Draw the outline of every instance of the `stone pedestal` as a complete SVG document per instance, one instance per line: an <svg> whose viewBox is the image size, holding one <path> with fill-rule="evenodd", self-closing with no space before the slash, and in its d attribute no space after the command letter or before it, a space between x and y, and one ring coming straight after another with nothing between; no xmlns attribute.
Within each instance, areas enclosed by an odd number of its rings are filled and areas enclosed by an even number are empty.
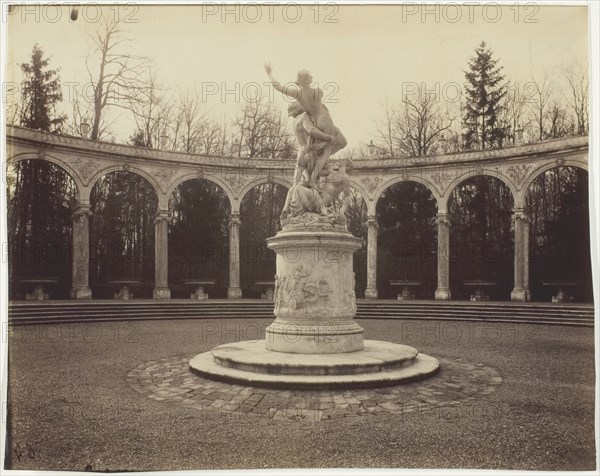
<svg viewBox="0 0 600 476"><path fill-rule="evenodd" d="M316 231L301 228L282 232L267 240L267 246L275 251L277 272L275 286L275 305L274 312L276 319L266 330L266 349L275 351L306 354L351 352L363 349L363 330L353 319L356 313L355 288L352 254L361 247L361 240L344 231Z"/></svg>
<svg viewBox="0 0 600 476"><path fill-rule="evenodd" d="M241 384L282 388L304 388L309 389L389 385L424 378L436 372L440 366L437 359L420 353L413 347L388 342L364 340L362 327L354 321L356 310L353 253L361 247L361 240L350 234L342 225L329 223L327 218L316 214L307 216L313 222L308 226L296 223L288 225L274 237L267 239L267 246L275 251L277 272L275 283L275 321L267 327L265 340L222 344L191 359L189 363L191 370L201 376Z"/></svg>

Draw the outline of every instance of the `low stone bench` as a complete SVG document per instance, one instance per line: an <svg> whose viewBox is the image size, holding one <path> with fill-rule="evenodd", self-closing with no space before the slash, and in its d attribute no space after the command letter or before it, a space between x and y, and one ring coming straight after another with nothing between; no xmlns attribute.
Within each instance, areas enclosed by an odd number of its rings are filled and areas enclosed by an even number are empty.
<svg viewBox="0 0 600 476"><path fill-rule="evenodd" d="M401 286L402 288L401 292L397 296L397 300L403 301L406 300L411 300L416 299L410 288L415 287L421 286L422 283L420 281L404 280L390 280L389 282L391 286Z"/></svg>
<svg viewBox="0 0 600 476"><path fill-rule="evenodd" d="M61 279L52 277L54 278L22 278L18 280L20 284L28 285L26 284L33 285L33 289L31 293L27 293L25 297L26 300L47 300L50 298L49 294L45 292L44 285L55 285L59 283Z"/></svg>
<svg viewBox="0 0 600 476"><path fill-rule="evenodd" d="M542 285L557 288L558 290L556 295L552 297L551 301L554 303L559 303L568 302L573 300L573 297L564 289L568 289L570 287L576 287L581 286L581 282L571 281L547 281L542 283Z"/></svg>
<svg viewBox="0 0 600 476"><path fill-rule="evenodd" d="M134 294L130 288L134 288L142 285L142 281L138 280L112 280L107 282L108 285L115 286L119 288L118 292L114 294L114 299L129 300L134 298Z"/></svg>
<svg viewBox="0 0 600 476"><path fill-rule="evenodd" d="M497 286L496 282L480 280L473 280L471 281L464 281L463 284L468 287L474 287L474 294L470 295L470 301L476 302L481 301L489 301L489 295L485 292L485 288Z"/></svg>
<svg viewBox="0 0 600 476"><path fill-rule="evenodd" d="M205 292L204 287L207 286L214 286L216 282L215 280L207 280L194 279L190 280L184 280L183 284L187 285L194 286L195 290L194 292L190 294L190 299L199 300L205 300L209 298L209 294Z"/></svg>

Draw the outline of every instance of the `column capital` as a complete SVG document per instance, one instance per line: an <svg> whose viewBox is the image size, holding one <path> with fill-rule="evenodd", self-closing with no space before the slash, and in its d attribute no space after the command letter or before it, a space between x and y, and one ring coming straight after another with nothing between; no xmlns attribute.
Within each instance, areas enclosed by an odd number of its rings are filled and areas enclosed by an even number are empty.
<svg viewBox="0 0 600 476"><path fill-rule="evenodd" d="M78 219L82 217L82 216L86 216L90 217L92 214L91 209L91 205L88 203L81 203L76 206L71 215L72 219Z"/></svg>
<svg viewBox="0 0 600 476"><path fill-rule="evenodd" d="M229 221L229 225L230 229L233 225L237 225L239 226L241 222L239 213L233 213L230 217Z"/></svg>
<svg viewBox="0 0 600 476"><path fill-rule="evenodd" d="M528 213L522 208L514 208L512 214L513 212L513 220L518 221L516 220L521 220L528 223L530 222L530 218Z"/></svg>
<svg viewBox="0 0 600 476"><path fill-rule="evenodd" d="M367 225L369 226L373 226L377 228L378 228L378 224L376 215L368 215L367 218Z"/></svg>
<svg viewBox="0 0 600 476"><path fill-rule="evenodd" d="M439 224L448 225L449 227L450 223L448 216L448 213L439 213L436 215L437 223Z"/></svg>
<svg viewBox="0 0 600 476"><path fill-rule="evenodd" d="M161 209L163 210L157 210L156 215L155 213L154 223L156 224L161 221L168 221L169 217L169 213L168 210L167 210Z"/></svg>

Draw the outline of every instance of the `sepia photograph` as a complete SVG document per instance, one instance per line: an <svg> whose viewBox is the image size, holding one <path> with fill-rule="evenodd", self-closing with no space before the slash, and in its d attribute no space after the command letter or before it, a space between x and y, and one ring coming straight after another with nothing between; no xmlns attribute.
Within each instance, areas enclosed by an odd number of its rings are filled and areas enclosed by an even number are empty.
<svg viewBox="0 0 600 476"><path fill-rule="evenodd" d="M600 187L597 142L599 5L594 2L239 2L161 1L1 2L2 154L0 313L2 330L0 466L6 475L85 473L250 474L436 474L520 472L597 474L597 320Z"/></svg>

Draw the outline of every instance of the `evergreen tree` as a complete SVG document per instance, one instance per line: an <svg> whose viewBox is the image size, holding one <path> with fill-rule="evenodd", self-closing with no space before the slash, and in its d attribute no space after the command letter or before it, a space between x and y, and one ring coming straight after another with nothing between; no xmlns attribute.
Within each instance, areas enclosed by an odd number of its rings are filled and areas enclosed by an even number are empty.
<svg viewBox="0 0 600 476"><path fill-rule="evenodd" d="M499 122L499 117L503 99L507 91L507 87L504 81L504 77L501 73L502 67L498 65L498 60L493 58L493 53L483 41L476 50L474 56L469 59L469 70L464 72L467 82L465 87L466 97L466 104L463 118L465 130L463 135L465 148L470 149L481 149L497 147L502 145L506 132Z"/></svg>
<svg viewBox="0 0 600 476"><path fill-rule="evenodd" d="M55 109L56 103L62 100L62 95L58 70L48 70L49 59L44 57L44 53L40 45L34 44L30 63L21 63L21 69L25 77L22 86L22 96L21 125L33 129L37 129L50 132L52 129L59 130L67 116L55 116Z"/></svg>

